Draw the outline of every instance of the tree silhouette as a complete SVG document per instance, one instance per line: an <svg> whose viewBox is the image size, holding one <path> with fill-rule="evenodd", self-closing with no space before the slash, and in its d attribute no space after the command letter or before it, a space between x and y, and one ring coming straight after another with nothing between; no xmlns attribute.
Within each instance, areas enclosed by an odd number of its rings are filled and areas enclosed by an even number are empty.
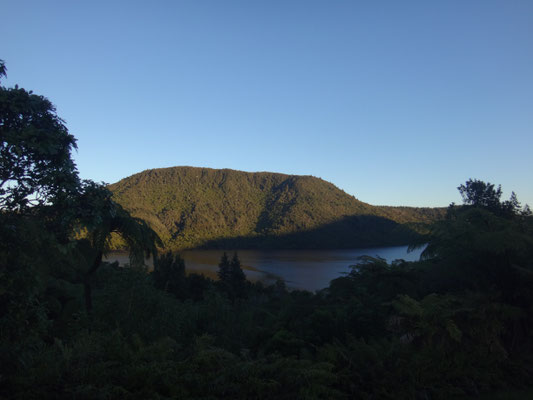
<svg viewBox="0 0 533 400"><path fill-rule="evenodd" d="M235 252L231 261L230 266L230 283L233 290L237 297L242 297L245 291L245 287L246 277L241 267L241 263L238 257L237 252Z"/></svg>
<svg viewBox="0 0 533 400"><path fill-rule="evenodd" d="M530 275L531 263L533 256L533 228L531 218L525 216L527 211L520 211L519 204L514 193L508 201L500 202L501 186L495 189L494 185L475 180L470 180L458 187L465 199L466 206L450 206L445 219L433 225L429 243L422 253L422 259L433 259L448 270L454 270L455 287L471 290L493 292L498 292L508 301L515 296L520 275Z"/></svg>
<svg viewBox="0 0 533 400"><path fill-rule="evenodd" d="M5 66L5 62L2 60L0 60L0 78L3 77L7 76L7 68Z"/></svg>
<svg viewBox="0 0 533 400"><path fill-rule="evenodd" d="M220 281L223 282L229 282L230 278L230 262L226 252L224 252L219 263L219 269L217 274Z"/></svg>
<svg viewBox="0 0 533 400"><path fill-rule="evenodd" d="M483 207L491 209L497 209L501 206L500 199L502 194L501 185L499 185L495 190L494 184L488 183L475 179L469 179L465 184L461 184L458 188L463 199L464 204L469 205Z"/></svg>
<svg viewBox="0 0 533 400"><path fill-rule="evenodd" d="M116 233L124 240L129 251L131 265L142 265L145 257L152 255L155 263L157 263L157 245L162 245L161 240L144 220L132 217L123 207L113 201L111 192L104 186L91 181L84 181L80 193L75 199L75 206L70 206L78 225L87 230L87 236L95 254L92 263L86 273L84 279L86 308L89 313L92 309L92 303L90 282L92 277L101 265L103 256L110 248L112 234Z"/></svg>
<svg viewBox="0 0 533 400"><path fill-rule="evenodd" d="M218 275L221 285L224 289L232 298L237 297L242 297L245 292L246 277L241 267L240 261L236 252L234 254L230 262L226 252L224 252L220 261Z"/></svg>
<svg viewBox="0 0 533 400"><path fill-rule="evenodd" d="M79 181L76 167L71 157L71 150L77 148L75 138L68 131L62 119L57 116L55 107L48 99L16 86L15 88L0 87L0 210L24 212L31 206L49 204L55 202L76 191ZM5 64L0 61L0 77L5 75Z"/></svg>
<svg viewBox="0 0 533 400"><path fill-rule="evenodd" d="M154 268L153 274L154 284L157 288L172 294L179 298L182 298L185 287L185 261L178 255L173 255L170 251L160 256L160 257Z"/></svg>
<svg viewBox="0 0 533 400"><path fill-rule="evenodd" d="M529 208L527 205L522 212L521 207L516 195L513 191L509 199L503 202L500 200L502 195L501 184L496 189L494 184L475 179L469 179L465 184L461 184L458 188L463 199L465 205L484 208L490 211L501 215L512 216L522 213L526 215Z"/></svg>

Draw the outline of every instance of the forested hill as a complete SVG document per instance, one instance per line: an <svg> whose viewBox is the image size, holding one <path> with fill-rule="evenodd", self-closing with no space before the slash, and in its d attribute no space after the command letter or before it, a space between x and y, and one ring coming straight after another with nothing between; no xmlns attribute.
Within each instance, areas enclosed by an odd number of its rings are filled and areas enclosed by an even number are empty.
<svg viewBox="0 0 533 400"><path fill-rule="evenodd" d="M409 242L424 225L442 217L444 213L443 209L373 206L360 201L328 182L312 176L299 176L265 172L252 173L226 169L216 169L189 167L173 167L160 169L147 170L129 177L109 186L114 195L114 199L134 215L147 221L160 236L168 249L179 249L201 247L219 247L334 248L342 248L402 244Z"/></svg>

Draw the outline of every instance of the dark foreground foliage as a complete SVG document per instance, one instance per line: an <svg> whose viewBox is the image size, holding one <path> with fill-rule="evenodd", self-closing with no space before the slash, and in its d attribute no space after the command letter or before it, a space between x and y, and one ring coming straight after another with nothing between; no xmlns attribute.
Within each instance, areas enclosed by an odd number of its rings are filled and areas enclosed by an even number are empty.
<svg viewBox="0 0 533 400"><path fill-rule="evenodd" d="M526 387L533 379L533 229L531 217L522 214L500 215L479 206L450 207L447 219L435 227L423 261L410 263L399 260L389 265L381 259L365 258L352 268L350 275L333 280L328 288L318 292L288 291L281 282L269 287L241 280L239 272L229 273L238 262L236 255L221 260L223 280L213 281L200 275L187 275L181 258L164 254L151 274L141 267L122 268L112 264L102 264L92 281L93 307L89 314L84 306L83 273L79 244L66 251L37 219L2 216L1 301L0 393L6 398L37 399L106 399L121 398L216 399L354 399L445 399L455 396L474 397L491 391Z"/></svg>
<svg viewBox="0 0 533 400"><path fill-rule="evenodd" d="M492 391L526 388L533 380L533 221L528 209L521 210L515 196L503 203L495 186L474 180L461 187L466 206L450 206L446 218L434 226L422 261L410 263L399 260L389 264L380 259L363 258L354 265L349 275L333 280L327 288L316 293L287 290L283 282L270 286L245 281L237 254L222 257L217 282L196 274L185 275L186 266L179 257L168 253L156 258L154 271L150 274L141 264L143 254L156 254L157 236L144 222L133 217L113 200L103 185L78 181L74 164L66 161L59 177L42 177L43 169L31 160L24 171L38 174L30 186L18 186L15 178L3 193L10 202L0 203L0 399L428 399L473 398ZM113 232L121 234L133 251L130 268L101 262ZM2 146L16 144L18 136L0 123ZM47 193L46 202L28 204L26 194ZM37 148L43 163L56 153ZM9 93L1 93L2 108L9 106ZM39 130L28 129L26 135L35 135L33 143L38 143ZM20 147L19 153L36 150ZM0 76L6 71L0 61ZM27 110L20 108L22 121ZM62 126L58 137L65 137Z"/></svg>

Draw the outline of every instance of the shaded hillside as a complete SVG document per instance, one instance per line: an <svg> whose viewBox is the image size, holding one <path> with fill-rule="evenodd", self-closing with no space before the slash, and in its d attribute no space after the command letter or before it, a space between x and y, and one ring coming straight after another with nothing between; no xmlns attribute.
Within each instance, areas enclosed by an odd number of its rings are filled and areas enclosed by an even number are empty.
<svg viewBox="0 0 533 400"><path fill-rule="evenodd" d="M190 167L175 167L162 169L147 170L124 179L110 186L116 200L137 217L143 218L157 231L168 248L179 249L205 246L212 247L322 247L326 248L402 244L412 239L412 229L421 230L419 224L425 224L442 216L443 210L437 209L398 207L376 207L362 202L340 190L332 184L321 179L309 176L298 176L264 172L252 173L225 169L221 170Z"/></svg>

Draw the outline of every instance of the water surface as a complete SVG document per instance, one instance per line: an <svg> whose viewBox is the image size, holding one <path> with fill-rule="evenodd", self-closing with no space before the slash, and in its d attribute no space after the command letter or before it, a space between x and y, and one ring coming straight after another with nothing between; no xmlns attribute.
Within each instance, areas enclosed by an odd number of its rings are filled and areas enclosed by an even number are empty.
<svg viewBox="0 0 533 400"><path fill-rule="evenodd" d="M419 259L421 250L407 252L407 246L344 250L239 250L238 254L247 277L252 280L261 280L271 284L278 278L285 280L287 286L294 289L317 290L328 286L330 281L349 272L349 266L355 264L359 256L368 255L374 257L380 256L390 262L396 259L403 259L407 261L414 261ZM200 272L209 271L216 273L222 252L218 250L192 250L181 253L188 269Z"/></svg>
<svg viewBox="0 0 533 400"><path fill-rule="evenodd" d="M419 259L422 248L408 253L407 246L338 250L238 250L238 255L247 278L253 281L262 281L268 284L279 278L284 280L289 288L295 289L318 290L327 287L330 281L351 271L349 266L355 264L360 256L366 255L374 257L381 257L390 262L396 259L403 259L407 261L415 261ZM223 250L189 250L180 253L185 262L187 272L201 273L212 278L216 277L218 266ZM127 262L127 256L123 253L112 253L108 259L114 261ZM227 251L228 255L232 257L233 251Z"/></svg>

